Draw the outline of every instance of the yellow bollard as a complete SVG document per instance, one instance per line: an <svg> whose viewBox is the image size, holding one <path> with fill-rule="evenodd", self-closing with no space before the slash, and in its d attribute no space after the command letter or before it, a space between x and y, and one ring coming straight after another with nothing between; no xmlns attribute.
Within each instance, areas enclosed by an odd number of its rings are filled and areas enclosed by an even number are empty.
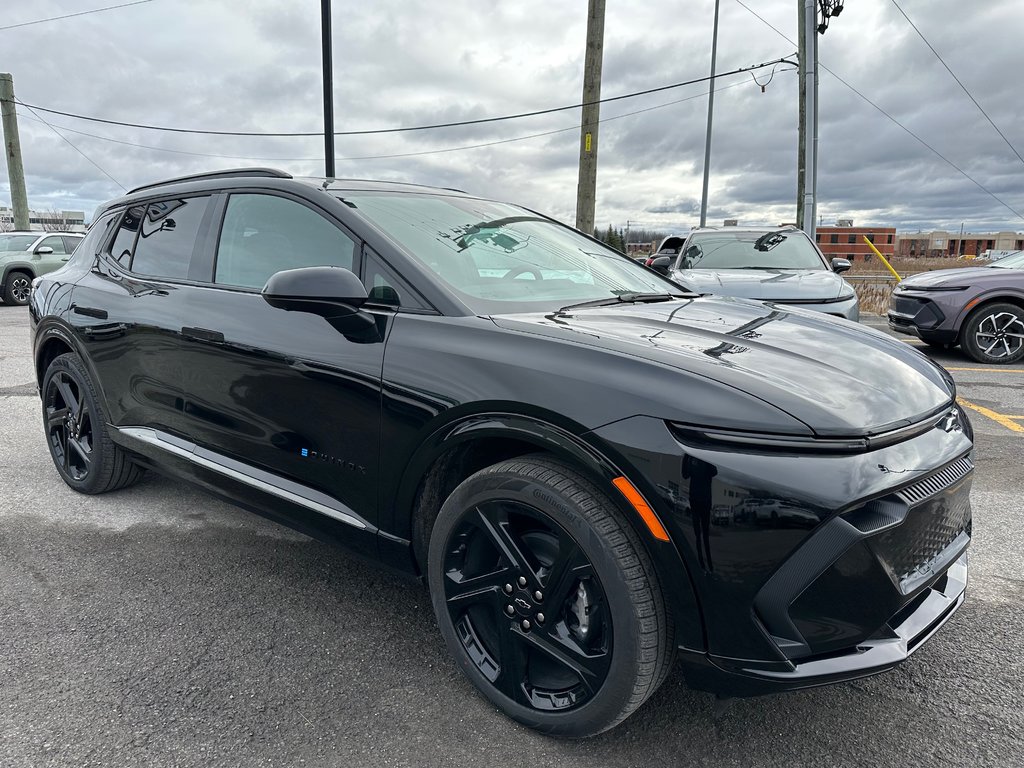
<svg viewBox="0 0 1024 768"><path fill-rule="evenodd" d="M879 258L885 266L892 274L896 278L897 283L901 282L901 277L881 253L868 238L867 236L863 236L864 241L869 247Z"/></svg>

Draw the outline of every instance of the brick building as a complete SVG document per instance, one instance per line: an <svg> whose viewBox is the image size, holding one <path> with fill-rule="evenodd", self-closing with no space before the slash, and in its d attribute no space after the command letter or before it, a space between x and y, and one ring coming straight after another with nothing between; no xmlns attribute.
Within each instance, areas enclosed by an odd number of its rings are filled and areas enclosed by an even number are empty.
<svg viewBox="0 0 1024 768"><path fill-rule="evenodd" d="M1024 249L1024 234L1008 231L992 233L952 233L945 231L933 231L901 235L898 239L896 254L906 257L942 257L977 256L988 250L1000 250L1011 251Z"/></svg>
<svg viewBox="0 0 1024 768"><path fill-rule="evenodd" d="M827 259L834 257L845 258L852 262L869 262L875 259L875 255L864 241L865 235L872 243L887 259L893 256L895 247L896 231L894 227L855 227L851 225L845 226L817 227L816 243Z"/></svg>

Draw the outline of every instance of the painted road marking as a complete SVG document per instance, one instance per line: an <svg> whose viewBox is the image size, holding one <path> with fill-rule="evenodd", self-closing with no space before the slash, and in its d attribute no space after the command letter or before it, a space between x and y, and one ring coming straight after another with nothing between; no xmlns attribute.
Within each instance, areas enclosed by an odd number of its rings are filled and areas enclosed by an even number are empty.
<svg viewBox="0 0 1024 768"><path fill-rule="evenodd" d="M1012 417L997 412L962 399L958 398L957 400L961 405L985 416L1012 431L1020 433L1024 433L1024 426L1015 422Z"/></svg>
<svg viewBox="0 0 1024 768"><path fill-rule="evenodd" d="M992 368L970 367L946 367L946 371L974 371L981 372L1004 373L1015 373L1024 374L1024 368Z"/></svg>

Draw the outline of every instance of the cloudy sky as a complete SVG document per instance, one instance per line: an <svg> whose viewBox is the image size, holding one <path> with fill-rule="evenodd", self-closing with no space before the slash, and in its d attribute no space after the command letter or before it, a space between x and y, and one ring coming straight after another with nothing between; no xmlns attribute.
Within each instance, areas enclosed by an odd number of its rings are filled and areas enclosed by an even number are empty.
<svg viewBox="0 0 1024 768"><path fill-rule="evenodd" d="M822 71L820 83L819 214L826 225L841 217L913 231L922 229L1023 230L1024 184L1024 142L1024 106L1020 83L1024 67L1024 4L1017 0L897 0L1004 135L1004 141L890 0L852 0L819 40L821 64L841 79ZM118 121L183 128L251 132L322 131L319 2L313 0L153 0L132 7L0 30L0 70L13 73L17 99L39 107ZM362 3L334 3L335 130L383 129L505 115L580 103L587 1L373 0ZM323 174L323 139L205 136L93 123L18 107L30 206L87 210L127 188L162 178L218 168L269 164L299 175ZM575 218L579 110L474 126L337 139L337 176L404 180L446 186L523 203L571 223ZM596 222L675 230L695 226L699 215L707 101L706 82L602 105ZM780 65L763 93L750 74L719 78L716 85L709 224L731 216L749 224L795 220L798 77ZM714 0L607 2L603 94L605 98L702 77L708 74ZM797 30L797 0L721 0L718 72L794 55ZM0 27L116 4L127 0L7 0ZM5 167L0 202L11 202ZM756 74L762 84L772 75L767 68Z"/></svg>

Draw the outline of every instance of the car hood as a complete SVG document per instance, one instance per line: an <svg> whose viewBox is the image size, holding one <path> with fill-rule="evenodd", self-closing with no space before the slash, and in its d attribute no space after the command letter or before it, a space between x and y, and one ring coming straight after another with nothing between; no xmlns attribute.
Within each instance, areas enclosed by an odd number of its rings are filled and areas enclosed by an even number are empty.
<svg viewBox="0 0 1024 768"><path fill-rule="evenodd" d="M588 308L553 314L519 314L492 317L500 327L595 347L685 371L746 393L779 408L819 435L872 435L919 421L950 403L955 392L950 376L915 349L880 332L807 310L782 308L734 298L703 297L671 302ZM686 391L683 383L677 396L685 403Z"/></svg>
<svg viewBox="0 0 1024 768"><path fill-rule="evenodd" d="M1011 276L1024 274L1019 270L1004 269L987 267L971 267L968 268L941 269L909 276L903 279L900 285L903 289L924 288L941 285L970 285L975 282L992 280L1001 281Z"/></svg>
<svg viewBox="0 0 1024 768"><path fill-rule="evenodd" d="M740 269L718 270L690 269L672 271L670 277L696 292L765 300L781 300L792 299L809 300L838 298L846 281L830 270L748 270Z"/></svg>

